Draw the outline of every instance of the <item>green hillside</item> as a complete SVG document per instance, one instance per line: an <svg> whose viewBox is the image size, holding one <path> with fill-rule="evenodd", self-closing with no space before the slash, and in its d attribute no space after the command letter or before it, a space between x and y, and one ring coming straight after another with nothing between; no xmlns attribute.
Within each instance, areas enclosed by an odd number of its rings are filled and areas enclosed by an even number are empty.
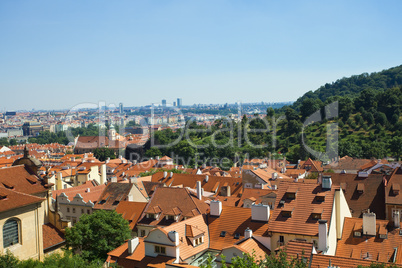
<svg viewBox="0 0 402 268"><path fill-rule="evenodd" d="M340 156L348 155L353 157L368 158L380 158L388 156L400 159L402 147L402 65L397 67L371 74L363 74L341 79L331 84L326 84L314 92L308 92L296 101L293 105L275 110L269 108L265 118L254 117L250 118L243 117L241 122L218 120L209 128L189 122L185 130L184 138L177 144L160 149L152 148L148 142L145 147L145 155L149 156L164 155L176 155L188 160L198 154L200 159L228 157L231 162L243 157L246 153L249 157L263 157L280 152L293 161L313 157L301 146L303 121L316 111L321 111L321 115L325 118L325 106L337 100L339 105L337 117L310 124L304 130L304 136L307 144L315 150L325 152L327 137L327 123L338 123L339 142L338 147ZM168 129L154 133L154 138L158 144L168 145L181 135L177 132ZM276 124L275 131L272 124L281 116L286 117ZM227 145L220 148L213 146L214 142L221 145ZM196 164L198 160L190 160L189 164ZM206 146L195 148L193 144ZM263 145L260 149L252 145ZM247 131L247 138L243 135ZM328 138L334 137L331 133ZM268 123L269 129L265 128Z"/></svg>

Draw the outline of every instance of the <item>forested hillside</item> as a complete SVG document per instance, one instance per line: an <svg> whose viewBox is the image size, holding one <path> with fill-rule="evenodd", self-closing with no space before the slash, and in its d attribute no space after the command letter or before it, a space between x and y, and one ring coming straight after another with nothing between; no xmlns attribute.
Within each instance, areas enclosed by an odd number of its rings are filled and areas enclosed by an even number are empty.
<svg viewBox="0 0 402 268"><path fill-rule="evenodd" d="M307 144L316 150L324 152L327 138L327 123L338 123L339 142L338 147L340 156L348 155L353 157L368 158L380 158L388 156L400 158L402 150L402 65L377 73L356 75L349 78L343 78L331 84L326 84L314 92L310 91L297 100L293 105L276 110L268 109L266 117L243 118L240 122L217 120L211 128L197 125L193 122L188 124L180 142L174 145L159 149L150 147L150 143L146 145L146 156L167 155L179 155L185 159L192 158L198 154L200 158L227 157L234 160L247 154L251 157L264 157L271 153L284 153L288 159L295 161L313 156L308 153L301 144L303 122L313 113L320 110L324 116L325 105L338 101L339 107L339 115L330 121L324 120L307 126L304 130ZM158 144L170 144L181 135L168 129L154 133L154 138ZM221 149L213 146L213 142L222 145ZM262 145L257 148L249 144ZM283 114L286 119L278 120ZM276 120L276 129L272 129ZM245 132L249 139L247 143ZM193 145L199 145L197 149Z"/></svg>

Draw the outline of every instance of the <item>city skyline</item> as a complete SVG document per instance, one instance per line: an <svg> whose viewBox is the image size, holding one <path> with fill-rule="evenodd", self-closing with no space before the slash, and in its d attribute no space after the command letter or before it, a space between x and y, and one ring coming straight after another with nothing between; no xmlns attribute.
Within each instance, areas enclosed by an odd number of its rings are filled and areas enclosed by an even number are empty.
<svg viewBox="0 0 402 268"><path fill-rule="evenodd" d="M402 40L398 27L402 22L398 12L402 4L398 1L388 1L381 4L375 1L365 1L326 3L315 1L277 3L273 2L212 2L192 3L181 1L172 1L162 4L125 1L114 3L103 1L90 1L83 3L64 1L20 2L0 2L0 31L4 40L0 45L0 87L4 97L1 110L37 110L68 109L80 103L96 103L103 101L117 105L123 101L127 107L149 105L163 99L169 100L170 96L180 96L188 106L196 103L273 102L294 101L305 93L342 78L367 72L374 72L400 65L402 61L399 45Z"/></svg>

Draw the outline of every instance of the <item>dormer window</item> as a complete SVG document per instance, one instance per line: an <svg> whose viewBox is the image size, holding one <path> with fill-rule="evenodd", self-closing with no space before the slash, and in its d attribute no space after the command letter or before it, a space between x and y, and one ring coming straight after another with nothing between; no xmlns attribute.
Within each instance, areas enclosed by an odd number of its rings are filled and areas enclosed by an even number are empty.
<svg viewBox="0 0 402 268"><path fill-rule="evenodd" d="M197 237L193 239L193 245L194 247L204 243L204 236L199 236L201 237Z"/></svg>
<svg viewBox="0 0 402 268"><path fill-rule="evenodd" d="M384 225L380 225L380 227L378 231L379 238L382 239L386 239L387 237L387 230L385 226Z"/></svg>
<svg viewBox="0 0 402 268"><path fill-rule="evenodd" d="M400 185L396 183L393 183L392 185L392 189L393 195L398 195L400 190Z"/></svg>
<svg viewBox="0 0 402 268"><path fill-rule="evenodd" d="M354 234L355 237L361 237L361 232L359 231L355 231Z"/></svg>
<svg viewBox="0 0 402 268"><path fill-rule="evenodd" d="M284 217L289 218L293 215L292 214L293 209L285 208L283 210L282 208L281 215Z"/></svg>
<svg viewBox="0 0 402 268"><path fill-rule="evenodd" d="M147 216L147 218L153 219L157 219L157 214L152 213L148 213Z"/></svg>
<svg viewBox="0 0 402 268"><path fill-rule="evenodd" d="M298 189L296 188L298 187L289 187L287 190L285 195L286 199L290 199L292 200L296 198L296 194Z"/></svg>
<svg viewBox="0 0 402 268"><path fill-rule="evenodd" d="M313 219L317 220L321 219L322 214L323 210L322 208L316 208L312 211L311 215Z"/></svg>
<svg viewBox="0 0 402 268"><path fill-rule="evenodd" d="M361 194L364 192L364 184L362 183L358 183L357 188L357 192Z"/></svg>
<svg viewBox="0 0 402 268"><path fill-rule="evenodd" d="M316 201L319 202L324 202L325 200L326 193L322 192L321 192L317 194L315 198Z"/></svg>

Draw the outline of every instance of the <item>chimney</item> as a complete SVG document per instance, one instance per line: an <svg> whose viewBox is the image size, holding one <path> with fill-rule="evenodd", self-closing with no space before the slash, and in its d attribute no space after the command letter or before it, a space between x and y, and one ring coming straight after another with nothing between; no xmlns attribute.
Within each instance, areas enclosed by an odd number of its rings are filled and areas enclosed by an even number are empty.
<svg viewBox="0 0 402 268"><path fill-rule="evenodd" d="M259 221L268 222L270 215L270 209L268 205L258 204L259 205L253 204L251 208L251 220L254 221Z"/></svg>
<svg viewBox="0 0 402 268"><path fill-rule="evenodd" d="M394 227L396 228L400 228L400 214L398 210L396 210L393 215L394 223Z"/></svg>
<svg viewBox="0 0 402 268"><path fill-rule="evenodd" d="M168 235L169 239L175 243L176 248L174 249L174 253L175 261L174 259L173 263L178 263L180 262L180 258L179 237L179 233L175 231L172 231L168 233Z"/></svg>
<svg viewBox="0 0 402 268"><path fill-rule="evenodd" d="M71 157L70 160L71 161L75 162L73 161L75 161L75 157Z"/></svg>
<svg viewBox="0 0 402 268"><path fill-rule="evenodd" d="M139 239L140 238L136 237L135 238L128 240L128 251L129 255L132 255L135 250L139 244Z"/></svg>
<svg viewBox="0 0 402 268"><path fill-rule="evenodd" d="M170 172L170 178L174 177L173 176L173 172Z"/></svg>
<svg viewBox="0 0 402 268"><path fill-rule="evenodd" d="M166 178L167 176L167 171L164 171L163 174L163 178Z"/></svg>
<svg viewBox="0 0 402 268"><path fill-rule="evenodd" d="M318 250L321 251L326 252L328 247L328 237L327 224L327 220L319 220L318 235L319 240L318 243Z"/></svg>
<svg viewBox="0 0 402 268"><path fill-rule="evenodd" d="M325 190L331 190L332 185L332 181L331 176L322 176L322 189Z"/></svg>
<svg viewBox="0 0 402 268"><path fill-rule="evenodd" d="M105 184L106 180L106 164L102 164L101 167L101 172L100 183L101 185Z"/></svg>
<svg viewBox="0 0 402 268"><path fill-rule="evenodd" d="M363 213L363 235L375 236L376 234L376 214L368 211L367 213Z"/></svg>
<svg viewBox="0 0 402 268"><path fill-rule="evenodd" d="M60 172L59 171L56 175L57 180L56 181L56 189L58 190L62 189L62 173Z"/></svg>
<svg viewBox="0 0 402 268"><path fill-rule="evenodd" d="M278 176L279 175L275 172L273 173L272 174L272 180L276 180Z"/></svg>
<svg viewBox="0 0 402 268"><path fill-rule="evenodd" d="M317 179L317 184L322 184L322 173L319 173Z"/></svg>
<svg viewBox="0 0 402 268"><path fill-rule="evenodd" d="M215 216L219 217L222 211L222 205L221 201L217 200L218 201L212 200L211 199L210 206L210 214L211 216Z"/></svg>
<svg viewBox="0 0 402 268"><path fill-rule="evenodd" d="M205 177L205 182L208 182L209 178L209 176L207 174Z"/></svg>
<svg viewBox="0 0 402 268"><path fill-rule="evenodd" d="M137 183L137 178L135 177L131 177L130 179L130 183L133 184Z"/></svg>
<svg viewBox="0 0 402 268"><path fill-rule="evenodd" d="M158 156L156 156L156 160L160 160L160 157Z"/></svg>
<svg viewBox="0 0 402 268"><path fill-rule="evenodd" d="M202 200L202 194L201 181L197 181L196 186L196 190L197 198L200 200Z"/></svg>
<svg viewBox="0 0 402 268"><path fill-rule="evenodd" d="M110 162L110 157L108 157L105 162L106 164Z"/></svg>
<svg viewBox="0 0 402 268"><path fill-rule="evenodd" d="M244 233L244 237L245 239L252 238L253 234L252 230L248 227L247 227Z"/></svg>
<svg viewBox="0 0 402 268"><path fill-rule="evenodd" d="M111 180L111 182L113 182L117 183L117 177L112 177Z"/></svg>
<svg viewBox="0 0 402 268"><path fill-rule="evenodd" d="M178 246L179 244L179 233L175 231L170 231L168 234L169 239L175 243L175 246Z"/></svg>

